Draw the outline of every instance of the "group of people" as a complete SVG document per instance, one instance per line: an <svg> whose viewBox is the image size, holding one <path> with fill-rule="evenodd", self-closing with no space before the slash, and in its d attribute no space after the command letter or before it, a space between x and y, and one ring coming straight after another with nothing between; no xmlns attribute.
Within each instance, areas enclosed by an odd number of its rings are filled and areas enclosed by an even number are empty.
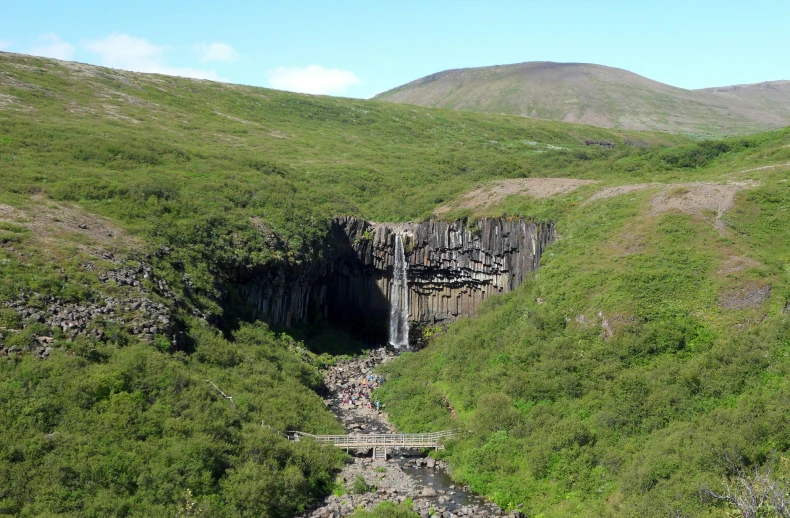
<svg viewBox="0 0 790 518"><path fill-rule="evenodd" d="M369 410L374 408L379 412L381 408L381 403L377 399L375 402L371 400L371 395L374 389L379 387L384 382L383 378L370 374L370 375L358 381L352 382L349 388L341 390L342 404L354 407L361 406L366 406Z"/></svg>

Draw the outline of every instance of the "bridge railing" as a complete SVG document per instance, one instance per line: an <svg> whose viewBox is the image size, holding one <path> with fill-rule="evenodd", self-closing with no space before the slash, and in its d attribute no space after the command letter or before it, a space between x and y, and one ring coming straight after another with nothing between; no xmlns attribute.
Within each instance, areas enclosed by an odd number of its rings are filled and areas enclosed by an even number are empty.
<svg viewBox="0 0 790 518"><path fill-rule="evenodd" d="M303 437L307 437L323 445L331 445L344 448L379 447L438 447L443 440L455 436L457 431L449 430L432 433L404 434L363 434L341 435L317 435L300 432L291 432L295 440L299 440Z"/></svg>

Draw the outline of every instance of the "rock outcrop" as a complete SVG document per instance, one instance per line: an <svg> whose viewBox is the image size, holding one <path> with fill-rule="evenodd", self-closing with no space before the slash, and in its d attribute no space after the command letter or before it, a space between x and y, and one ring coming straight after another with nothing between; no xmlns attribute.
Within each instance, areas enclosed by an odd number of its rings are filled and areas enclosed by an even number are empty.
<svg viewBox="0 0 790 518"><path fill-rule="evenodd" d="M371 223L353 218L341 218L336 223L345 231L361 264L374 272L378 272L377 285L387 300L391 292L391 274L394 258L394 238L396 234L402 234L407 250L410 316L413 321L424 323L435 323L475 314L483 300L493 295L509 292L522 283L525 276L538 268L541 255L546 245L555 238L552 224L529 222L523 219L486 218L470 224L464 221L449 223L432 220L415 224L387 224Z"/></svg>
<svg viewBox="0 0 790 518"><path fill-rule="evenodd" d="M381 344L387 336L396 235L402 235L408 264L409 304L410 321L420 324L433 324L475 315L481 303L490 296L509 292L521 284L527 275L538 268L545 246L556 238L553 224L531 222L521 218L485 218L475 222L460 220L451 223L433 220L417 223L375 223L352 217L341 217L333 221L326 252L321 263L255 274L240 282L240 292L251 302L257 317L274 325L289 326L313 323L323 320L352 329L359 336Z"/></svg>
<svg viewBox="0 0 790 518"><path fill-rule="evenodd" d="M166 336L173 346L182 345L183 337L174 324L170 306L154 299L154 293L162 300L176 298L163 279L157 278L152 267L144 262L116 258L111 254L105 252L103 259L117 263L118 268L97 272L99 283L113 283L116 287L114 296L97 292L88 300L77 302L68 302L54 296L41 297L37 294L20 292L15 300L4 302L0 307L10 309L18 315L18 321L13 329L5 330L5 334L14 334L32 325L41 325L42 336L35 336L26 344L18 347L5 345L5 336L0 332L0 358L17 353L33 353L40 358L47 358L52 351L55 340L72 341L79 336L91 337L102 341L107 339L106 327L114 325L147 341L152 341L156 335ZM97 268L92 261L81 265L84 271L94 272Z"/></svg>

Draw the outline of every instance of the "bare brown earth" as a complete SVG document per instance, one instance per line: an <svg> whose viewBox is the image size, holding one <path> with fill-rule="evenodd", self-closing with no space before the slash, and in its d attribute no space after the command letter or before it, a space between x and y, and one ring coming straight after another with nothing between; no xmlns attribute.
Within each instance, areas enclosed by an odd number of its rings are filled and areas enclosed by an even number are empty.
<svg viewBox="0 0 790 518"><path fill-rule="evenodd" d="M517 64L449 70L430 75L380 94L374 98L385 101L475 112L509 114L610 128L637 130L656 130L707 136L751 133L790 126L790 81L775 81L756 84L689 90L660 83L621 69L592 64L539 62L527 62Z"/></svg>
<svg viewBox="0 0 790 518"><path fill-rule="evenodd" d="M753 285L740 287L723 291L719 296L719 304L722 308L739 310L748 309L758 309L762 304L770 296L771 286L767 285Z"/></svg>
<svg viewBox="0 0 790 518"><path fill-rule="evenodd" d="M465 194L461 197L457 206L441 205L434 211L438 215L445 214L456 208L478 210L493 206L504 200L507 196L514 195L528 196L536 199L547 198L570 192L581 186L597 183L596 181L564 178L525 178L517 179L501 180L487 184Z"/></svg>
<svg viewBox="0 0 790 518"><path fill-rule="evenodd" d="M727 275L741 272L750 268L760 266L761 263L753 259L743 256L734 255L727 257L720 265L720 269L716 272L720 275Z"/></svg>
<svg viewBox="0 0 790 518"><path fill-rule="evenodd" d="M8 223L25 228L47 250L61 249L65 246L73 246L92 255L99 255L103 252L137 248L140 244L138 240L130 235L107 219L67 204L55 203L42 196L33 196L26 207L13 207L9 205L0 204L0 223Z"/></svg>
<svg viewBox="0 0 790 518"><path fill-rule="evenodd" d="M727 228L722 218L734 205L736 195L739 191L757 186L757 181L733 181L724 183L710 182L697 182L670 184L643 183L606 187L593 194L585 203L614 197L648 189L661 189L650 199L650 210L648 214L653 216L669 212L681 212L708 219L721 233ZM477 188L461 196L456 203L442 204L433 212L440 216L459 209L483 210L501 203L508 195L527 196L537 199L552 197L568 193L582 186L598 183L596 181L564 178L527 178L496 181ZM632 252L641 245L635 244L626 248Z"/></svg>
<svg viewBox="0 0 790 518"><path fill-rule="evenodd" d="M725 183L707 182L700 182L668 184L647 183L608 187L596 192L587 202L610 198L637 191L662 187L661 191L652 198L650 215L656 215L668 212L675 211L701 216L711 214L715 216L717 228L722 225L721 218L732 208L736 194L741 190L755 187L758 183L750 181L726 182Z"/></svg>
<svg viewBox="0 0 790 518"><path fill-rule="evenodd" d="M744 181L722 184L707 182L700 182L670 185L651 199L652 208L650 214L655 215L667 212L678 211L702 217L713 215L713 225L721 232L727 227L721 218L734 206L735 195L738 191L756 186L755 182Z"/></svg>

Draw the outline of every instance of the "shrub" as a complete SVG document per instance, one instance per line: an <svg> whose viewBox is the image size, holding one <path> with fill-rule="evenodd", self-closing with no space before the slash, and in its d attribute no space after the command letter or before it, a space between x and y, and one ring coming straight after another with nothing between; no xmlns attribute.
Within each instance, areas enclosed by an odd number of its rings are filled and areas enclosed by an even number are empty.
<svg viewBox="0 0 790 518"><path fill-rule="evenodd" d="M8 308L0 308L0 327L8 329L18 329L22 326L22 321L21 317L15 310Z"/></svg>
<svg viewBox="0 0 790 518"><path fill-rule="evenodd" d="M368 485L365 479L361 475L357 475L352 485L352 489L355 494L363 494L368 492L371 490L371 486Z"/></svg>
<svg viewBox="0 0 790 518"><path fill-rule="evenodd" d="M411 500L407 500L400 504L397 504L387 501L381 503L371 511L358 510L351 516L355 518L419 518L420 515L413 511L413 504Z"/></svg>

